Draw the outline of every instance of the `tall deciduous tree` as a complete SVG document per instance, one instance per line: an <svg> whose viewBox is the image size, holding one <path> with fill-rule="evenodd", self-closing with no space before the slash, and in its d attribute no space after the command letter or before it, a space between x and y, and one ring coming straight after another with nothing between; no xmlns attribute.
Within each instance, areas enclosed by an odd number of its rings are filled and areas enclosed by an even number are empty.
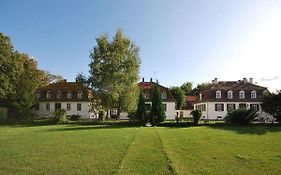
<svg viewBox="0 0 281 175"><path fill-rule="evenodd" d="M76 82L77 82L85 86L88 86L89 82L89 81L86 75L81 72L82 73L78 73L76 76Z"/></svg>
<svg viewBox="0 0 281 175"><path fill-rule="evenodd" d="M157 83L153 92L152 103L151 113L152 117L152 124L155 125L156 125L157 122L161 122L165 121L166 118L164 108L162 102L162 98L160 90L160 87Z"/></svg>
<svg viewBox="0 0 281 175"><path fill-rule="evenodd" d="M117 108L119 112L123 110L129 112L136 109L137 104L138 92L137 82L139 78L139 68L140 66L139 49L128 37L124 36L122 31L118 29L113 39L113 41L109 41L107 36L103 34L96 39L97 45L93 49L90 55L91 60L90 67L90 83L93 89L96 98L95 101L106 110L113 108Z"/></svg>
<svg viewBox="0 0 281 175"><path fill-rule="evenodd" d="M176 101L176 107L178 110L182 109L183 105L184 107L185 101L185 95L183 90L179 87L171 87L170 89L172 94Z"/></svg>
<svg viewBox="0 0 281 175"><path fill-rule="evenodd" d="M192 88L193 84L192 82L186 82L182 84L180 88L185 92L183 93L187 96L188 95L193 95L192 89L193 90Z"/></svg>
<svg viewBox="0 0 281 175"><path fill-rule="evenodd" d="M145 123L146 121L146 111L145 100L144 95L142 90L140 90L139 95L138 103L137 112L137 117L141 122Z"/></svg>
<svg viewBox="0 0 281 175"><path fill-rule="evenodd" d="M264 95L262 102L262 109L266 112L272 115L280 122L281 120L281 90L277 91L279 92L273 93L268 93Z"/></svg>

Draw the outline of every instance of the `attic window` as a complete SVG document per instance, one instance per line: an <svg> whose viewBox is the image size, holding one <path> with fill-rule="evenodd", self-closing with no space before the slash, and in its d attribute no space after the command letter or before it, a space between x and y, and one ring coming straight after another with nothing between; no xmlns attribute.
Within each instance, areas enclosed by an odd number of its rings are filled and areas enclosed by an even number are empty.
<svg viewBox="0 0 281 175"><path fill-rule="evenodd" d="M239 97L240 99L244 99L245 97L245 91L241 90L239 93Z"/></svg>
<svg viewBox="0 0 281 175"><path fill-rule="evenodd" d="M49 99L50 99L50 91L48 91L46 95L46 98Z"/></svg>
<svg viewBox="0 0 281 175"><path fill-rule="evenodd" d="M67 99L71 99L72 98L72 94L69 90L67 94Z"/></svg>
<svg viewBox="0 0 281 175"><path fill-rule="evenodd" d="M254 99L257 97L256 91L252 91L251 94L251 98Z"/></svg>
<svg viewBox="0 0 281 175"><path fill-rule="evenodd" d="M200 92L199 97L199 99L202 100L202 94Z"/></svg>
<svg viewBox="0 0 281 175"><path fill-rule="evenodd" d="M222 91L218 90L216 92L216 99L220 99L221 97L221 92Z"/></svg>
<svg viewBox="0 0 281 175"><path fill-rule="evenodd" d="M57 93L57 99L60 99L61 97L61 92L59 90Z"/></svg>
<svg viewBox="0 0 281 175"><path fill-rule="evenodd" d="M166 92L163 92L162 95L162 99L166 99L167 97L167 96Z"/></svg>
<svg viewBox="0 0 281 175"><path fill-rule="evenodd" d="M39 90L36 94L36 98L39 99L40 98L40 94Z"/></svg>
<svg viewBox="0 0 281 175"><path fill-rule="evenodd" d="M227 92L227 97L228 99L232 99L233 97L233 90L232 92L231 90Z"/></svg>
<svg viewBox="0 0 281 175"><path fill-rule="evenodd" d="M83 95L82 91L79 91L77 97L78 99L82 99L82 95Z"/></svg>

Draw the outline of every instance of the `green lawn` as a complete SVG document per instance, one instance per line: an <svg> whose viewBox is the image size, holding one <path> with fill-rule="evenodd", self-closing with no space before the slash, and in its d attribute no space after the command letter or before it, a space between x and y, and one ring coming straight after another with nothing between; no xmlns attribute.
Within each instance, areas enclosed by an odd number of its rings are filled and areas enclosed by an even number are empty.
<svg viewBox="0 0 281 175"><path fill-rule="evenodd" d="M216 126L184 127L154 127L150 128L140 127L101 126L53 125L51 126L31 126L27 127L13 126L0 126L0 174L115 174L231 174L280 174L281 170L281 127L260 126L244 127Z"/></svg>

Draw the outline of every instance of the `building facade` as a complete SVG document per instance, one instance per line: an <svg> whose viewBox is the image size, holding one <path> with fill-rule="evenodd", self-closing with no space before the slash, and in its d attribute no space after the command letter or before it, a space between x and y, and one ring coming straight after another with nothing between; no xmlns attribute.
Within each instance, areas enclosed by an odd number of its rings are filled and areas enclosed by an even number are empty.
<svg viewBox="0 0 281 175"><path fill-rule="evenodd" d="M91 93L88 88L83 86L83 85L76 82L71 82L61 81L63 82L54 83L47 86L41 88L37 90L36 94L36 98L38 102L36 106L36 113L38 117L52 117L55 110L60 109L65 109L68 115L79 115L83 118L89 118L93 115L92 111L91 113L92 105L90 98L91 98Z"/></svg>
<svg viewBox="0 0 281 175"><path fill-rule="evenodd" d="M175 100L170 91L169 88L159 85L162 96L162 100L165 112L166 118L167 119L175 119ZM157 84L151 80L149 81L151 82L144 82L144 78L143 81L139 83L138 84L138 85L142 91L143 90L146 103L145 101L147 111L150 112L152 104L152 98L154 89Z"/></svg>
<svg viewBox="0 0 281 175"><path fill-rule="evenodd" d="M200 109L202 112L202 118L208 120L223 120L227 114L227 111L242 108L248 109L253 108L257 110L258 115L258 119L263 120L271 119L273 117L262 111L262 96L268 92L267 88L253 84L253 80L251 77L248 81L245 77L243 80L233 81L217 81L217 79L212 81L212 87L200 93L198 99L194 105L194 109Z"/></svg>

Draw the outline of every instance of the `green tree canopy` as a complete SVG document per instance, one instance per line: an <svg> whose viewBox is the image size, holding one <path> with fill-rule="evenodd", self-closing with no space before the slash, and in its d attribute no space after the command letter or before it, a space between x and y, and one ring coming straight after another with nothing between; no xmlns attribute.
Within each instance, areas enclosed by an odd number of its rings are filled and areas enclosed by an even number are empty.
<svg viewBox="0 0 281 175"><path fill-rule="evenodd" d="M281 119L281 90L279 90L279 91L275 93L271 93L269 92L265 94L262 100L262 109L269 114L270 114L276 118L280 123Z"/></svg>
<svg viewBox="0 0 281 175"><path fill-rule="evenodd" d="M192 88L193 84L192 82L186 82L182 84L180 88L184 91L184 93L186 96L191 95L193 95L192 89L193 90Z"/></svg>
<svg viewBox="0 0 281 175"><path fill-rule="evenodd" d="M138 92L137 82L139 78L139 68L140 66L139 49L128 37L124 36L122 31L118 29L113 39L113 41L109 41L107 36L103 34L96 39L97 45L93 49L90 55L91 60L90 67L90 85L92 86L95 96L97 104L107 110L109 109L116 108L120 111L123 110L129 112L136 109L137 104Z"/></svg>
<svg viewBox="0 0 281 175"><path fill-rule="evenodd" d="M192 90L193 91L193 95L197 95L197 97L200 93L201 92L208 89L212 87L212 83L200 83L202 84L198 84L197 87Z"/></svg>
<svg viewBox="0 0 281 175"><path fill-rule="evenodd" d="M142 90L140 90L139 95L138 101L137 114L136 112L137 117L141 122L145 123L146 121L146 111L145 100L144 95Z"/></svg>
<svg viewBox="0 0 281 175"><path fill-rule="evenodd" d="M153 92L152 103L151 113L152 117L152 124L155 125L156 125L157 122L164 122L166 118L164 108L162 102L162 98L160 90L160 88L159 84L156 84L155 88Z"/></svg>
<svg viewBox="0 0 281 175"><path fill-rule="evenodd" d="M171 87L170 89L172 94L176 101L176 108L178 109L182 109L183 105L184 107L185 101L185 95L183 90L179 87Z"/></svg>

